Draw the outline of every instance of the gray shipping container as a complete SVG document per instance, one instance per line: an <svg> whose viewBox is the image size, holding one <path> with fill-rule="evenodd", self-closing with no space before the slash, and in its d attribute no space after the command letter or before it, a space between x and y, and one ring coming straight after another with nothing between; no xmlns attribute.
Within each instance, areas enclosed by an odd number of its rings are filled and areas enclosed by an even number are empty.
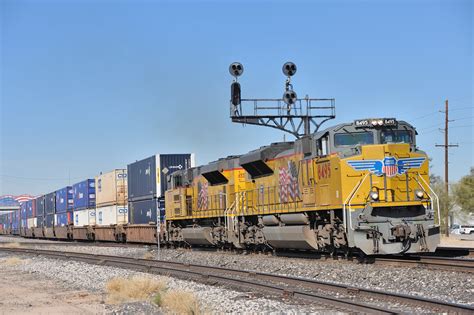
<svg viewBox="0 0 474 315"><path fill-rule="evenodd" d="M44 201L45 209L45 214L55 214L56 212L56 192L54 192L47 194L45 197L45 203Z"/></svg>
<svg viewBox="0 0 474 315"><path fill-rule="evenodd" d="M151 223L156 224L157 220L157 199L151 199L139 201L129 202L128 214L129 216L129 224L149 224Z"/></svg>
<svg viewBox="0 0 474 315"><path fill-rule="evenodd" d="M155 198L163 197L167 187L167 176L177 170L186 169L194 166L194 154L158 154L148 158L129 164L127 168L128 178L128 200L132 201L149 200Z"/></svg>

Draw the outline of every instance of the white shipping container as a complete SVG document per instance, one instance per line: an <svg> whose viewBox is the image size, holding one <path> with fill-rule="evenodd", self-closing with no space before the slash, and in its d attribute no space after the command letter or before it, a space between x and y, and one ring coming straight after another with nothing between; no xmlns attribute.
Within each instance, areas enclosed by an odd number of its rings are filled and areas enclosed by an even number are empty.
<svg viewBox="0 0 474 315"><path fill-rule="evenodd" d="M37 218L31 218L27 219L27 227L30 228L37 227Z"/></svg>
<svg viewBox="0 0 474 315"><path fill-rule="evenodd" d="M94 209L83 209L85 210L74 211L74 226L78 226L78 227L90 225L95 225L96 221L96 210Z"/></svg>
<svg viewBox="0 0 474 315"><path fill-rule="evenodd" d="M128 224L128 206L115 205L102 207L96 209L96 225L103 226Z"/></svg>

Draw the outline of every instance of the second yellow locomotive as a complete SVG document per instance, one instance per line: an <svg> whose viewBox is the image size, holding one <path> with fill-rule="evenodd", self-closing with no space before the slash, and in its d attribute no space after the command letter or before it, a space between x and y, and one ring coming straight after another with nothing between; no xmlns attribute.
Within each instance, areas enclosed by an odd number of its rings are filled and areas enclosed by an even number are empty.
<svg viewBox="0 0 474 315"><path fill-rule="evenodd" d="M367 255L434 252L440 240L439 227L435 222L436 196L429 186L428 156L416 147L416 129L406 122L393 119L364 119L348 123L340 124L292 142L275 143L239 156L230 156L206 165L173 173L169 178L169 189L166 193L166 227L165 240L171 243L187 243L191 245L233 246L237 248L304 249L331 252L343 252L360 251Z"/></svg>

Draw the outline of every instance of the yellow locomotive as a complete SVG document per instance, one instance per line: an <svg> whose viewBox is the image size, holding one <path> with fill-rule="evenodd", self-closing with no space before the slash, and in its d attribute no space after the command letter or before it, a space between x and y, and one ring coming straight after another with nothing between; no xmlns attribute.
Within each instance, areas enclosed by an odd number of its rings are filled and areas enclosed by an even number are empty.
<svg viewBox="0 0 474 315"><path fill-rule="evenodd" d="M169 183L165 198L166 210L166 223L165 240L169 243L244 248L297 249L337 252L359 251L369 255L434 252L440 240L439 225L435 223L436 196L429 185L428 155L416 148L416 129L406 122L393 119L364 119L337 125L290 142L275 143L239 156L230 156L202 166L176 172L169 176Z"/></svg>

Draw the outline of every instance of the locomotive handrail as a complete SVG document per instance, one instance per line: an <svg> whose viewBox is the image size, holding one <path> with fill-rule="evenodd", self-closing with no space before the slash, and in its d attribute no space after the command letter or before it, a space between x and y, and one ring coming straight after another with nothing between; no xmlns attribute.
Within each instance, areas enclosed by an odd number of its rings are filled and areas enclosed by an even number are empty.
<svg viewBox="0 0 474 315"><path fill-rule="evenodd" d="M358 184L356 184L354 188L351 192L343 205L343 214L344 212L343 220L344 218L343 223L345 228L347 231L347 227L346 222L347 221L346 216L347 216L346 205L347 203L349 206L349 211L351 210L351 201L353 197L358 190L369 174L370 173L366 173L366 175L360 180ZM354 230L352 226L352 219L349 212L349 216L350 229L353 230Z"/></svg>
<svg viewBox="0 0 474 315"><path fill-rule="evenodd" d="M438 217L438 222L441 227L441 218L440 211L439 198L438 196L431 187L423 178L418 172L416 173L419 178L421 178L424 183L429 189L436 198L437 207ZM431 204L433 204L432 197L429 193Z"/></svg>

